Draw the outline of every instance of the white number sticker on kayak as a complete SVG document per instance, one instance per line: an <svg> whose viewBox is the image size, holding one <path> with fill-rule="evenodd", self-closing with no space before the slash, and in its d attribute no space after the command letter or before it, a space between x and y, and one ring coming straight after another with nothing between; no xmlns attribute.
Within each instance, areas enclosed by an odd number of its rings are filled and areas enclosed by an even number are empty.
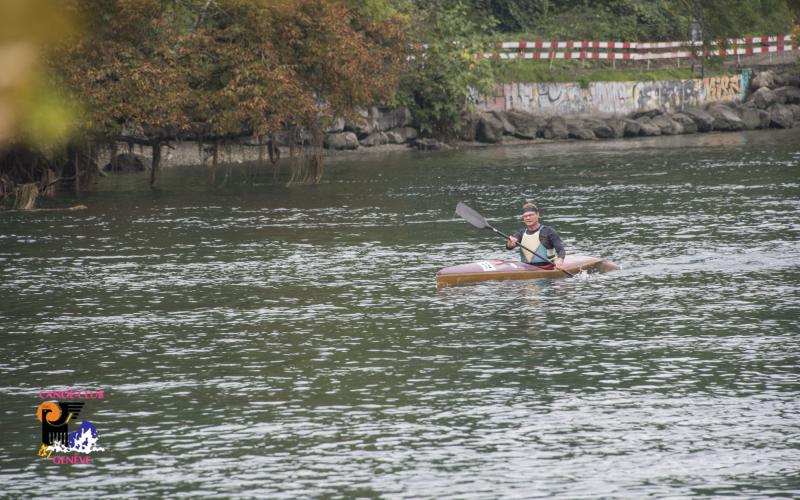
<svg viewBox="0 0 800 500"><path fill-rule="evenodd" d="M494 265L490 262L480 262L478 263L483 270L484 271L495 271L496 269Z"/></svg>

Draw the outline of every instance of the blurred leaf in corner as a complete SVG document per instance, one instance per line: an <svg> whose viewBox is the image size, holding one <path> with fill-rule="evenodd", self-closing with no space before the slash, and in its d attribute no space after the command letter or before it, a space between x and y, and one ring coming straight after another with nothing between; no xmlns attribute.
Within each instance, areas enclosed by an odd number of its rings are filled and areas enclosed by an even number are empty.
<svg viewBox="0 0 800 500"><path fill-rule="evenodd" d="M64 43L77 28L69 9L70 1L54 2L43 0L2 0L0 4L0 145L15 141L23 141L31 145L44 146L53 145L66 140L70 130L75 108L62 90L52 80L47 70L46 57L48 49L60 43Z"/></svg>

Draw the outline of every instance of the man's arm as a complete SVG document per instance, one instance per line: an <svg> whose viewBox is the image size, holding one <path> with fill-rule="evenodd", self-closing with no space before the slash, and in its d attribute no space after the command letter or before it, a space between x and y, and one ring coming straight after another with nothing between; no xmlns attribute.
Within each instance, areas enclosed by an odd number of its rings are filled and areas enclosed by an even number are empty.
<svg viewBox="0 0 800 500"><path fill-rule="evenodd" d="M561 268L563 265L563 261L565 257L565 249L562 241L557 231L547 225L546 231L542 231L540 238L545 248L555 248L557 256L555 260L555 264L557 268Z"/></svg>
<svg viewBox="0 0 800 500"><path fill-rule="evenodd" d="M521 239L522 238L522 234L525 229L517 231L510 236L506 243L507 250L513 250Z"/></svg>

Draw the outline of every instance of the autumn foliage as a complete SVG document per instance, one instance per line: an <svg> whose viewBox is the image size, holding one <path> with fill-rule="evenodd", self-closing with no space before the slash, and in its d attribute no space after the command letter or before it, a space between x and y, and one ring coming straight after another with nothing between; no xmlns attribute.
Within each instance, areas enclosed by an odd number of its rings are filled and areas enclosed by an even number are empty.
<svg viewBox="0 0 800 500"><path fill-rule="evenodd" d="M405 24L396 16L372 18L343 0L65 0L58 7L78 24L65 37L49 42L41 57L41 67L63 102L74 103L70 127L72 133L60 159L74 165L65 172L78 180L78 164L96 154L97 146L124 141L152 146L156 174L161 146L175 140L193 140L217 146L233 139L251 137L268 142L275 132L283 130L310 132L313 148L322 148L322 130L330 118L346 117L358 107L392 101L406 60ZM303 182L316 183L321 175L321 164L318 160L300 175ZM11 151L6 140L5 151Z"/></svg>

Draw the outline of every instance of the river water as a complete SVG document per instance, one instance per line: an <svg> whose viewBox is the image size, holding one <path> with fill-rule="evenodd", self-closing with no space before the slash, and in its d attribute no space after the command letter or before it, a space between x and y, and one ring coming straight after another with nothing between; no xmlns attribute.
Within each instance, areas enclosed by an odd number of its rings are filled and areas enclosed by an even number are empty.
<svg viewBox="0 0 800 500"><path fill-rule="evenodd" d="M90 208L80 212L0 213L0 354L1 496L32 497L41 495L155 497L206 496L442 498L710 496L721 493L755 497L800 495L800 331L800 129L603 142L512 146L454 152L373 154L330 160L321 186L271 185L271 168L258 169L255 186L243 183L247 168L237 166L227 188L210 190L203 170L180 168L164 171L159 193L148 191L146 174L111 176L79 201ZM494 282L437 290L433 274L442 267L475 260L516 258L493 233L473 228L453 214L457 201L465 201L506 233L520 227L518 211L527 198L538 202L545 223L556 226L572 253L605 257L623 266L622 271L558 281ZM88 464L58 464L37 455L43 432L35 412L51 389L104 390L104 399L84 399L80 417L96 426L99 447Z"/></svg>

